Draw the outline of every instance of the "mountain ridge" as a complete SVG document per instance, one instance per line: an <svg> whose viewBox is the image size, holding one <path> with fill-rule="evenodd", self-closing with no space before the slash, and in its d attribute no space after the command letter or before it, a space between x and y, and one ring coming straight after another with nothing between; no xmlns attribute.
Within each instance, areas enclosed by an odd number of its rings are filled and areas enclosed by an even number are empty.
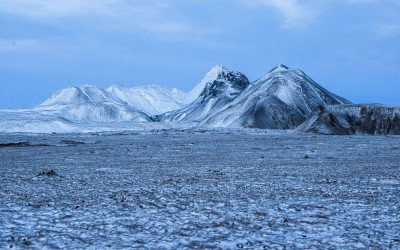
<svg viewBox="0 0 400 250"><path fill-rule="evenodd" d="M183 109L164 114L164 116L158 117L158 120L165 121L176 121L189 120L199 122L199 126L210 127L250 127L266 129L293 129L305 121L315 108L321 105L348 104L350 102L330 92L319 85L303 72L299 70L293 70L282 64L280 64L259 79L251 83L247 83L245 88L235 97L227 100L224 104L213 106L205 112L203 112L195 118L188 116L201 106L202 102L196 101L192 102L189 106ZM206 93L211 85L203 79L204 89L202 93ZM207 74L205 79L209 81ZM222 68L217 68L220 72Z"/></svg>
<svg viewBox="0 0 400 250"><path fill-rule="evenodd" d="M377 104L353 104L349 101L329 91L317 83L301 70L289 68L283 64L279 64L255 81L250 82L245 75L237 71L232 71L220 65L214 66L188 94L176 89L168 90L160 85L149 85L130 88L119 85L112 85L106 89L102 89L95 85L86 84L79 87L71 87L57 91L49 98L31 110L0 110L4 118L0 123L5 125L11 118L12 124L16 124L19 116L22 123L20 128L32 131L43 131L34 128L28 129L29 126L41 126L51 131L52 126L57 131L72 131L76 122L81 125L90 124L120 122L132 122L145 126L151 122L161 122L170 126L179 126L185 124L192 124L197 127L212 128L252 128L290 130L301 133L340 134L365 133L372 134L400 134L400 107L393 107Z"/></svg>

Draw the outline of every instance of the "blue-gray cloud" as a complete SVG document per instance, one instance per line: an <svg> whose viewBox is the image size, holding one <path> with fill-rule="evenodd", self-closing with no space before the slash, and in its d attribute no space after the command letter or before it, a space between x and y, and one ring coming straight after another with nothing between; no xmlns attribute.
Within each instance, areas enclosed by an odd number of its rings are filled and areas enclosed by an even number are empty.
<svg viewBox="0 0 400 250"><path fill-rule="evenodd" d="M287 29L296 28L302 28L307 26L311 24L315 19L318 16L319 12L315 7L310 4L307 4L303 1L301 2L297 0L256 0L259 4L267 6L272 7L279 11L284 18L284 22L282 27Z"/></svg>
<svg viewBox="0 0 400 250"><path fill-rule="evenodd" d="M42 0L2 0L0 7L0 12L6 13L40 22L51 22L55 20L71 19L83 17L93 18L97 20L96 24L102 24L104 28L116 29L118 27L122 29L147 31L162 34L174 34L185 33L194 30L191 23L187 20L185 16L176 9L172 1L162 1L148 0L144 1L134 0L72 0L64 1Z"/></svg>

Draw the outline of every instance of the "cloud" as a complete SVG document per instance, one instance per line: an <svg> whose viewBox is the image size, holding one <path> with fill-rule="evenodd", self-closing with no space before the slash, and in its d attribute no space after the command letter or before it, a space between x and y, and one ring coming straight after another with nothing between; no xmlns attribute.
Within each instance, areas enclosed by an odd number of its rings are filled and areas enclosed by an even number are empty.
<svg viewBox="0 0 400 250"><path fill-rule="evenodd" d="M290 29L305 28L312 24L316 20L320 13L325 11L333 4L337 3L347 5L351 5L358 4L362 5L371 4L382 6L390 6L398 14L395 16L400 16L398 11L400 6L400 0L327 0L323 1L317 0L236 0L245 5L252 7L258 7L263 6L271 9L272 8L280 13L284 20L281 28ZM393 27L386 27L387 32L389 33L393 31Z"/></svg>
<svg viewBox="0 0 400 250"><path fill-rule="evenodd" d="M264 6L268 7L273 8L279 12L283 16L284 20L282 27L286 29L304 28L310 25L315 19L318 16L319 12L316 8L308 4L303 1L301 2L297 0L253 0L251 4L258 6ZM249 5L249 1L245 4Z"/></svg>
<svg viewBox="0 0 400 250"><path fill-rule="evenodd" d="M0 12L11 14L40 21L81 17L100 17L121 23L129 23L131 27L142 29L156 33L181 33L195 30L200 28L190 22L190 17L178 7L184 3L176 0L102 0L1 0L0 8ZM284 19L282 27L287 29L305 27L312 23L318 14L316 9L299 0L239 0L246 4L254 4L273 8L281 13ZM189 4L195 7L197 3L191 0L183 4Z"/></svg>
<svg viewBox="0 0 400 250"><path fill-rule="evenodd" d="M100 26L104 29L131 31L136 30L150 32L160 35L175 35L183 33L187 33L195 31L194 27L178 9L171 3L174 1L164 1L148 0L144 1L138 0L44 0L1 0L0 9L0 13L6 13L39 22L51 23L55 20L60 21L85 19L94 20L95 26ZM93 25L93 23L87 22L81 22L83 26Z"/></svg>

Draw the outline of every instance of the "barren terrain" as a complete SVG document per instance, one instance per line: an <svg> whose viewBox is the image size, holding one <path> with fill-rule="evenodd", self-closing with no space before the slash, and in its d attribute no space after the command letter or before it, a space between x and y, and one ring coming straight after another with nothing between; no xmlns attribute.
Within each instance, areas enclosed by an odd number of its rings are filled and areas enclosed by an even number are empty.
<svg viewBox="0 0 400 250"><path fill-rule="evenodd" d="M258 248L268 247L367 248L400 248L400 136L315 136L255 130L216 130L206 131L190 130L162 130L143 132L29 135L23 134L0 134L0 248L128 248L132 247L163 248Z"/></svg>

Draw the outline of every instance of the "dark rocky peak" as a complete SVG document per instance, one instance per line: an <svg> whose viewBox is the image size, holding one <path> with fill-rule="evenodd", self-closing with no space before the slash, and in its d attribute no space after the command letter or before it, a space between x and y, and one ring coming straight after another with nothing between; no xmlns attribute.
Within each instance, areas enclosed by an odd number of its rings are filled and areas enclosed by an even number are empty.
<svg viewBox="0 0 400 250"><path fill-rule="evenodd" d="M285 66L287 65L280 64L278 65L271 70L270 69L269 73L282 71L283 70L289 70L289 67Z"/></svg>
<svg viewBox="0 0 400 250"><path fill-rule="evenodd" d="M230 98L235 97L243 91L246 87L251 84L246 76L239 72L230 71L224 67L220 66L215 66L210 72L213 76L208 78L211 80L207 82L203 90L200 95L201 101L203 102L209 98L220 97L228 97Z"/></svg>

